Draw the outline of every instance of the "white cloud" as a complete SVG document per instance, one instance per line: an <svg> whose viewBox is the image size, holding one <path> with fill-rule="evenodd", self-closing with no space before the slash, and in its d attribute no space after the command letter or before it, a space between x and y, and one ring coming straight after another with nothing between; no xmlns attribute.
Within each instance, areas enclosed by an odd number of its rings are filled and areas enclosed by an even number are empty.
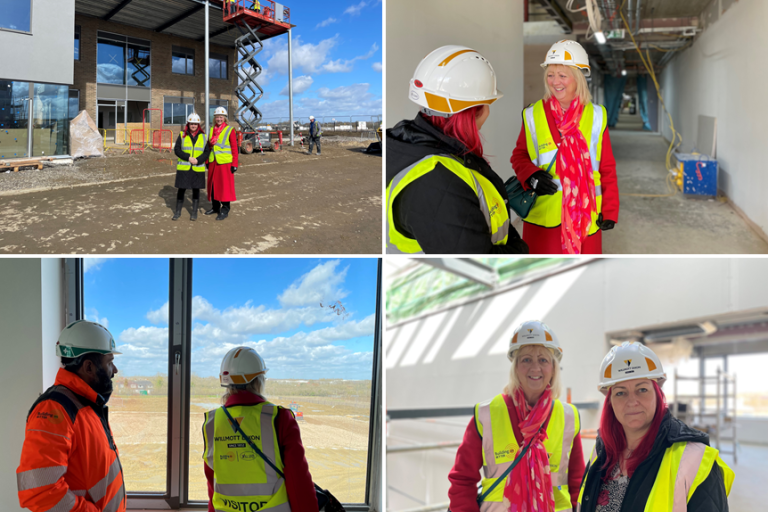
<svg viewBox="0 0 768 512"><path fill-rule="evenodd" d="M359 4L348 7L344 12L344 14L349 14L352 16L359 15L364 7L367 5L367 2L364 0L359 3Z"/></svg>
<svg viewBox="0 0 768 512"><path fill-rule="evenodd" d="M164 327L142 326L138 328L132 327L125 330L119 335L118 342L127 344L135 348L139 347L147 349L155 349L160 348L167 349L168 341L168 328Z"/></svg>
<svg viewBox="0 0 768 512"><path fill-rule="evenodd" d="M306 91L313 84L313 80L311 76L300 76L293 79L293 94L298 95ZM287 84L279 94L283 96L288 96L288 84Z"/></svg>
<svg viewBox="0 0 768 512"><path fill-rule="evenodd" d="M380 62L376 62L372 64L372 69L377 72L382 72L382 63Z"/></svg>
<svg viewBox="0 0 768 512"><path fill-rule="evenodd" d="M107 258L84 258L84 273L88 273L90 271L96 271L100 270L102 265L110 259Z"/></svg>
<svg viewBox="0 0 768 512"><path fill-rule="evenodd" d="M325 27L333 23L337 22L336 18L330 17L329 18L325 20L318 24L317 23L316 29L319 28Z"/></svg>
<svg viewBox="0 0 768 512"><path fill-rule="evenodd" d="M167 301L166 303L157 310L150 310L146 315L146 317L151 323L156 324L165 323L166 325L168 321L169 309L169 305Z"/></svg>
<svg viewBox="0 0 768 512"><path fill-rule="evenodd" d="M293 307L311 305L318 305L322 302L336 301L346 297L348 293L340 288L346 277L348 266L339 272L335 271L341 261L333 260L320 264L295 282L277 298L284 307Z"/></svg>
<svg viewBox="0 0 768 512"><path fill-rule="evenodd" d="M100 318L98 311L94 308L88 308L85 313L85 319L91 321L98 323L102 325L108 329L109 327L109 322L106 317Z"/></svg>
<svg viewBox="0 0 768 512"><path fill-rule="evenodd" d="M348 72L352 71L352 64L358 60L366 60L373 56L379 48L377 44L373 43L372 47L367 54L355 57L351 59L338 59L334 61L330 61L322 66L322 70L330 73L343 72Z"/></svg>
<svg viewBox="0 0 768 512"><path fill-rule="evenodd" d="M292 44L292 63L294 71L299 70L306 75L317 74L326 60L331 49L335 47L338 41L338 34L333 37L321 41L317 44L308 43L303 44L299 35ZM281 41L268 46L265 41L265 48L270 56L264 66L268 78L273 74L288 75L288 57L287 44Z"/></svg>

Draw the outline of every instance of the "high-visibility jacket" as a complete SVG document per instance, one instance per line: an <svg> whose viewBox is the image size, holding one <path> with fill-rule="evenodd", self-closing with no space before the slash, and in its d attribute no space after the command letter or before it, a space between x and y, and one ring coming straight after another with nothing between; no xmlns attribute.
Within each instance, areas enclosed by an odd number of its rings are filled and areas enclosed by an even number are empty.
<svg viewBox="0 0 768 512"><path fill-rule="evenodd" d="M480 208L485 218L493 245L503 245L507 243L509 227L509 215L506 202L494 185L480 173L463 165L458 159L450 155L429 155L399 172L390 182L386 190L387 212L387 253L424 253L417 240L407 237L398 231L394 221L393 208L394 202L398 194L409 184L435 169L439 165L452 172L461 179L477 194Z"/></svg>
<svg viewBox="0 0 768 512"><path fill-rule="evenodd" d="M177 163L177 171L186 171L191 169L196 172L205 172L205 162L200 161L200 156L205 152L206 139L203 133L199 134L195 143L193 144L191 136L183 132L179 135L182 139L182 144L181 148L184 152L197 159L198 159L198 163L193 166L190 162L179 159Z"/></svg>
<svg viewBox="0 0 768 512"><path fill-rule="evenodd" d="M220 408L206 413L203 428L204 445L203 458L214 474L214 489L212 503L214 510L225 512L254 512L259 511L280 512L290 512L285 480L236 432L224 411ZM229 413L255 445L267 456L280 471L284 473L284 466L278 444L275 422L279 408L267 401L254 405L228 407Z"/></svg>
<svg viewBox="0 0 768 512"><path fill-rule="evenodd" d="M688 512L688 503L699 486L707 479L715 464L719 466L723 473L726 495L729 494L734 478L734 473L719 456L718 450L703 443L682 441L674 443L665 450L664 454L653 485L643 507L644 512ZM581 512L586 482L590 474L589 467L583 480L576 511ZM594 448L588 465L593 465L598 457Z"/></svg>
<svg viewBox="0 0 768 512"><path fill-rule="evenodd" d="M213 141L214 145L209 157L209 162L215 162L220 165L232 163L233 161L232 150L229 137L233 127L228 126L220 132L218 139L214 141L213 136L214 127L212 126L209 131L209 140Z"/></svg>
<svg viewBox="0 0 768 512"><path fill-rule="evenodd" d="M594 234L599 229L596 222L602 207L602 195L600 167L603 135L607 125L607 116L605 107L590 102L584 108L579 126L589 149L596 195L596 210L593 214L589 234ZM528 152L532 162L545 171L556 154L558 148L550 131L545 112L544 100L540 100L523 110L523 116ZM538 195L534 204L524 221L536 225L549 228L559 226L561 221L563 196L557 161L549 171L558 187L558 191L552 195Z"/></svg>
<svg viewBox="0 0 768 512"><path fill-rule="evenodd" d="M514 460L522 447L518 444L503 395L499 394L494 399L475 405L475 424L482 439L483 453L483 470L482 489L483 493L503 474ZM574 438L580 432L580 418L575 406L555 400L553 408L546 430L548 438L543 444L548 456L556 511L572 510L568 481L569 460ZM503 502L504 482L500 482L480 505L480 512L507 512Z"/></svg>
<svg viewBox="0 0 768 512"><path fill-rule="evenodd" d="M126 498L123 475L118 452L108 422L108 409L104 404L104 399L77 375L60 368L54 384L37 399L28 414L20 464L17 470L17 483L20 506L35 512L51 511L64 512L125 512Z"/></svg>

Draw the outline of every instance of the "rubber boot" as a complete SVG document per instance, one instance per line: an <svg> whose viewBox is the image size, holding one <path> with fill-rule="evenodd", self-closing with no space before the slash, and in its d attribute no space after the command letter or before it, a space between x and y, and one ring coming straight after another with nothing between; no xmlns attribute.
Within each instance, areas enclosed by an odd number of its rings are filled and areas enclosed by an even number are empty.
<svg viewBox="0 0 768 512"><path fill-rule="evenodd" d="M217 216L215 220L219 221L227 218L230 208L222 205L221 210L218 216Z"/></svg>
<svg viewBox="0 0 768 512"><path fill-rule="evenodd" d="M175 221L179 219L181 214L183 202L183 200L177 200L176 205L176 207L174 215L171 219Z"/></svg>
<svg viewBox="0 0 768 512"><path fill-rule="evenodd" d="M197 220L199 204L199 199L194 199L193 202L192 210L190 218L191 221L195 221Z"/></svg>

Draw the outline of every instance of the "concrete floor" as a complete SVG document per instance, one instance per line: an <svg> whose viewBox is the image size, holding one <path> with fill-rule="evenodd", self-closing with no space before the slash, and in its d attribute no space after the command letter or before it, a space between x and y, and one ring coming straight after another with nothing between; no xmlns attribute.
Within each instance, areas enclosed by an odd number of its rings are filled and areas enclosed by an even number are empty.
<svg viewBox="0 0 768 512"><path fill-rule="evenodd" d="M202 189L199 218L190 223L191 191L187 191L182 216L178 221L171 221L176 200L175 175L175 157L150 151L143 154L111 156L77 161L74 166L0 174L0 254L51 254L137 254L381 254L381 180L382 158L362 153L369 141L324 142L321 157L301 154L301 147L287 148L278 153L241 155L236 180L237 199L228 218L222 222L201 213L211 207Z"/></svg>
<svg viewBox="0 0 768 512"><path fill-rule="evenodd" d="M607 254L644 254L648 253L675 254L737 254L768 253L768 244L754 232L732 207L722 199L705 199L684 197L680 192L672 197L640 197L627 194L667 194L665 160L668 144L659 134L639 131L641 124L638 116L621 115L619 125L610 131L613 152L617 162L617 170L621 204L618 224L614 230L603 233L603 251Z"/></svg>

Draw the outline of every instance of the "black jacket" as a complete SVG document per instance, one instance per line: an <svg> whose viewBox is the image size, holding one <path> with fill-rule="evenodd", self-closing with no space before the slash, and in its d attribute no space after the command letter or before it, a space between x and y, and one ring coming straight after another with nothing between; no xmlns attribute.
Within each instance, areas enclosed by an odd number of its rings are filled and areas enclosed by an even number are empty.
<svg viewBox="0 0 768 512"><path fill-rule="evenodd" d="M404 235L417 241L425 253L459 253L477 254L500 253L527 254L528 248L514 228L510 224L507 245L493 245L477 194L462 180L439 163L435 169L405 187L396 198L393 207L394 222L398 230ZM430 155L451 154L464 159L463 166L478 172L492 183L508 205L508 197L503 181L483 159L471 154L461 142L444 134L433 126L419 114L413 121L405 120L386 132L387 172L387 185L403 169Z"/></svg>
<svg viewBox="0 0 768 512"><path fill-rule="evenodd" d="M655 481L665 450L675 442L697 442L709 445L709 435L693 429L671 415L667 409L650 454L637 468L631 478L621 507L621 512L644 512L647 500ZM709 475L696 490L688 503L688 510L699 512L728 512L728 507L723 474L718 464L714 463ZM598 434L596 445L597 458L594 464L588 464L585 474L586 481L581 502L583 512L594 512L604 475L611 468L600 469L605 460L605 447Z"/></svg>
<svg viewBox="0 0 768 512"><path fill-rule="evenodd" d="M188 161L191 155L187 153L182 150L182 137L183 133L181 131L176 140L174 148L174 152L178 158L184 161ZM207 143L204 150L202 154L198 160L200 163L207 162L210 154L210 149ZM193 147L199 137L203 135L202 131L198 131L196 135L190 135L191 139L192 139Z"/></svg>

